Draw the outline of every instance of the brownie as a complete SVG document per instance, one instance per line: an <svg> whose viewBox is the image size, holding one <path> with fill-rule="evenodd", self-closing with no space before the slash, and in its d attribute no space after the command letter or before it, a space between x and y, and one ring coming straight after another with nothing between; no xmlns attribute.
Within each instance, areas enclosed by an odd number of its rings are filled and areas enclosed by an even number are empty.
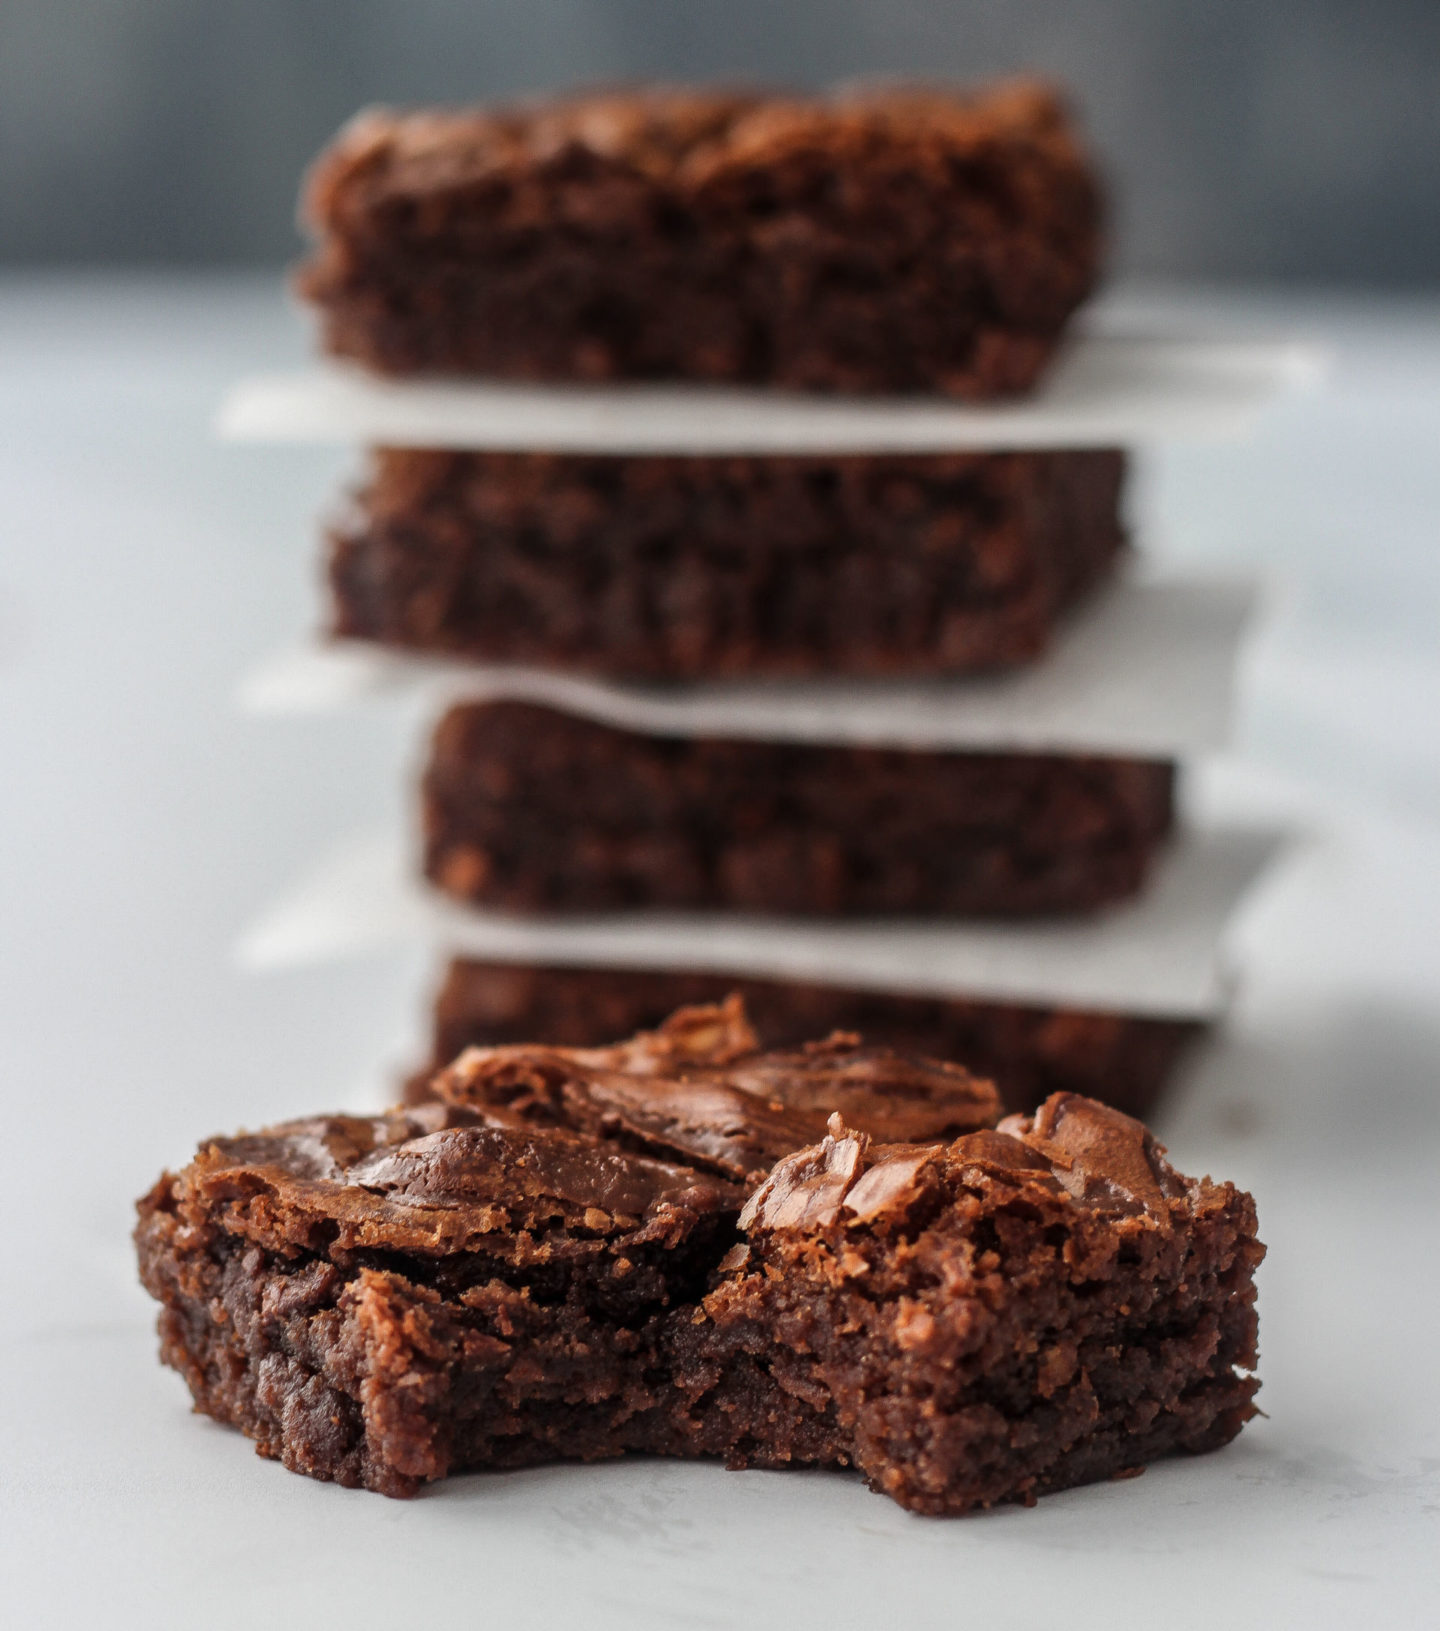
<svg viewBox="0 0 1440 1631"><path fill-rule="evenodd" d="M455 959L449 966L434 1004L431 1067L410 1079L406 1093L418 1103L431 1095L430 1076L468 1047L520 1042L529 1039L571 1047L592 1046L652 1028L681 1005L719 1002L731 991L740 994L762 1044L783 1049L834 1031L854 1033L903 1055L961 1061L979 1075L993 1080L1008 1111L1029 1111L1054 1091L1078 1092L1143 1118L1156 1102L1183 1049L1205 1029L1199 1020L1079 1010L976 999L916 996L779 979L740 978L732 974L671 970L537 966Z"/></svg>
<svg viewBox="0 0 1440 1631"><path fill-rule="evenodd" d="M664 1374L667 1323L692 1318L709 1276L733 1242L740 1203L777 1157L818 1136L832 1097L862 1124L931 1136L992 1123L998 1108L993 1089L954 1066L910 1064L841 1040L783 1057L757 1053L738 1004L678 1014L659 1034L581 1056L537 1049L458 1061L449 1081L485 1109L438 1104L371 1117L325 1115L205 1143L180 1174L165 1174L140 1202L136 1237L143 1283L160 1304L161 1358L186 1379L198 1410L244 1430L263 1454L313 1476L401 1496L450 1471L643 1451L687 1454L709 1441ZM824 1423L781 1403L772 1448L823 1462L834 1458Z"/></svg>
<svg viewBox="0 0 1440 1631"><path fill-rule="evenodd" d="M430 881L458 900L524 913L673 908L798 915L869 914L1024 916L1092 910L1136 893L1145 879L1152 855L1172 825L1174 768L1169 762L1037 754L933 752L700 738L667 738L627 732L534 704L504 701L456 705L440 720L423 780L424 870Z"/></svg>
<svg viewBox="0 0 1440 1631"><path fill-rule="evenodd" d="M675 379L764 382L816 391L940 392L964 399L1003 396L1030 388L1051 358L1072 313L1096 283L1101 246L1098 185L1057 94L1042 84L1013 81L976 92L900 87L807 98L664 89L621 91L470 111L368 112L353 120L315 164L302 208L318 247L298 279L331 351L389 374L470 373L530 380Z"/></svg>
<svg viewBox="0 0 1440 1631"><path fill-rule="evenodd" d="M247 1432L262 1453L312 1476L404 1496L448 1472L640 1453L723 1456L731 1465L854 1465L879 1489L918 1511L957 1511L1134 1470L1156 1455L1222 1444L1254 1411L1254 1206L1231 1186L1180 1178L1138 1122L1066 1094L994 1134L995 1096L955 1067L912 1065L838 1039L786 1055L750 1052L736 1007L681 1016L665 1035L590 1051L512 1048L466 1056L440 1083L455 1102L370 1117L322 1116L206 1143L182 1172L164 1175L141 1203L137 1239L143 1282L160 1303L162 1358L186 1378L198 1409ZM848 1105L815 1143L793 1144L828 1096ZM920 1140L886 1144L852 1127L868 1124ZM969 1124L948 1143L932 1129Z"/></svg>
<svg viewBox="0 0 1440 1631"><path fill-rule="evenodd" d="M1125 455L1105 449L928 456L786 457L626 457L382 449L373 453L368 479L330 533L331 632L419 651L647 679L831 675L882 676L977 672L1029 662L1046 649L1059 616L1106 577L1125 547L1121 511Z"/></svg>
<svg viewBox="0 0 1440 1631"><path fill-rule="evenodd" d="M1224 1445L1256 1413L1254 1271L1262 1257L1252 1199L1231 1185L1182 1177L1140 1123L1088 1099L1058 1093L1035 1112L939 1145L878 1146L835 1116L823 1143L783 1159L740 1214L746 1241L728 1254L699 1319L673 1330L673 1376L696 1410L724 1412L738 1444L731 1463L761 1462L771 1400L800 1397L826 1422L871 1486L917 1512L948 1515L1134 1472L1158 1456Z"/></svg>

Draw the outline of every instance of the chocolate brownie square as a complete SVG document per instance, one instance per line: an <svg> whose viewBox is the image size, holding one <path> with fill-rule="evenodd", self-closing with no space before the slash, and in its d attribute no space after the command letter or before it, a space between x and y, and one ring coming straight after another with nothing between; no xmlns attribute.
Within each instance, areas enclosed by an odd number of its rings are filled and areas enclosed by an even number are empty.
<svg viewBox="0 0 1440 1631"><path fill-rule="evenodd" d="M389 374L472 373L531 380L682 379L761 382L820 391L933 391L973 400L1022 392L1037 381L1099 272L1101 207L1095 177L1056 92L1042 84L1013 81L973 93L901 87L810 99L654 88L459 112L368 112L351 123L315 164L303 208L318 245L298 284L319 312L327 349Z"/></svg>
<svg viewBox="0 0 1440 1631"><path fill-rule="evenodd" d="M627 732L533 704L505 701L458 705L437 727L422 788L425 875L440 889L462 901L522 913L668 908L818 916L844 914L1031 916L1092 910L1135 894L1173 820L1173 767L1169 762L1038 754L931 752L700 738L665 738Z"/></svg>
<svg viewBox="0 0 1440 1631"><path fill-rule="evenodd" d="M163 1176L141 1203L136 1237L144 1283L161 1304L162 1357L186 1378L198 1409L246 1431L261 1452L312 1476L401 1495L454 1471L640 1452L723 1456L733 1465L853 1465L878 1489L920 1512L955 1512L1137 1470L1154 1456L1224 1444L1255 1411L1254 1204L1232 1186L1182 1177L1138 1122L1090 1101L1063 1094L993 1132L994 1092L954 1067L909 1064L838 1038L786 1054L758 1053L734 1004L678 1015L662 1034L592 1051L517 1047L467 1053L436 1083L447 1103L374 1117L326 1116L206 1143L181 1173ZM827 1102L836 1106L818 1143L810 1138Z"/></svg>
<svg viewBox="0 0 1440 1631"><path fill-rule="evenodd" d="M1059 617L1108 576L1125 547L1121 505L1126 459L1116 450L856 457L625 457L382 449L374 452L368 479L330 533L331 632L422 652L651 680L756 677L943 675L993 670L1031 662L1048 647Z"/></svg>

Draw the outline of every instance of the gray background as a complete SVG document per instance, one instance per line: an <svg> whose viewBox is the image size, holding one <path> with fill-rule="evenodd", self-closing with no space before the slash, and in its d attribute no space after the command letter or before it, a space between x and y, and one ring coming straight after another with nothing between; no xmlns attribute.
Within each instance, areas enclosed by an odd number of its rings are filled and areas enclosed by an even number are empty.
<svg viewBox="0 0 1440 1631"><path fill-rule="evenodd" d="M461 101L579 82L654 75L814 85L859 73L894 72L963 77L1035 66L1072 85L1119 196L1117 265L1128 274L1422 287L1440 282L1440 2L1429 0L1028 0L986 5L959 0L548 0L231 0L0 0L0 263L207 264L282 262L297 251L292 205L299 170L337 124L363 102Z"/></svg>

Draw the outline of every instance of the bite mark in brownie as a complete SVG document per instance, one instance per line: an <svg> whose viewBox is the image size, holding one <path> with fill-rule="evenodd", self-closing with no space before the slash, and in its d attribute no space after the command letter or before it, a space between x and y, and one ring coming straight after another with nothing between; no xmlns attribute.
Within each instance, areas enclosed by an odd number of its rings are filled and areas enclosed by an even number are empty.
<svg viewBox="0 0 1440 1631"><path fill-rule="evenodd" d="M514 964L457 958L449 964L434 1003L430 1064L407 1083L407 1096L417 1103L431 1096L431 1077L467 1047L531 1041L570 1047L591 1047L655 1027L681 1005L718 1003L731 993L739 994L761 1043L783 1049L837 1031L861 1034L871 1043L912 1058L963 1060L976 1074L994 1081L1007 1111L1028 1112L1056 1090L1079 1093L1143 1118L1154 1104L1183 1051L1206 1028L1199 1020L998 1002L985 999L920 996L780 979L761 979L717 972Z"/></svg>
<svg viewBox="0 0 1440 1631"><path fill-rule="evenodd" d="M304 212L318 245L298 284L320 313L327 349L389 374L472 373L535 380L685 379L763 382L820 391L936 391L967 399L1008 395L1031 387L1052 357L1069 318L1097 281L1101 207L1094 175L1054 90L1022 81L972 93L900 88L813 99L659 89L593 95L467 112L369 112L354 120L319 159L306 188Z"/></svg>
<svg viewBox="0 0 1440 1631"><path fill-rule="evenodd" d="M1169 762L1060 755L938 752L641 735L525 702L458 704L436 729L422 787L425 876L456 899L517 912L575 912L653 908L741 910L766 915L848 914L1025 916L1096 909L1139 891L1155 850L1172 825L1174 768Z"/></svg>
<svg viewBox="0 0 1440 1631"><path fill-rule="evenodd" d="M1034 660L1047 648L1060 616L1107 576L1123 551L1123 453L1105 450L823 458L658 458L379 449L372 456L369 477L329 536L333 633L415 650L653 680L753 676L952 674L1003 668Z"/></svg>

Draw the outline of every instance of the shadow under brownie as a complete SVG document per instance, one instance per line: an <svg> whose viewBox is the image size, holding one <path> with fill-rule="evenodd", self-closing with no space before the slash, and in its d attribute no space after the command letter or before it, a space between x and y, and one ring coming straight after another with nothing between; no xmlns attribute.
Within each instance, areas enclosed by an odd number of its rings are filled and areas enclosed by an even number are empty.
<svg viewBox="0 0 1440 1631"><path fill-rule="evenodd" d="M1101 246L1099 189L1057 94L1039 83L1013 82L974 92L892 88L808 98L655 89L565 98L464 112L367 112L351 122L318 161L305 188L304 213L318 244L298 283L320 314L326 348L387 373L472 373L536 380L656 378L764 382L819 391L935 391L970 399L1017 393L1033 385L1053 355L1068 320L1096 282Z"/></svg>
<svg viewBox="0 0 1440 1631"><path fill-rule="evenodd" d="M955 1067L911 1064L837 1040L783 1055L755 1053L738 1007L682 1013L662 1034L595 1051L513 1047L466 1054L438 1083L449 1103L376 1117L325 1116L205 1144L193 1162L142 1198L136 1238L145 1285L161 1303L162 1357L186 1378L199 1409L247 1431L261 1452L313 1476L404 1495L452 1471L639 1452L723 1456L733 1465L856 1465L877 1488L916 1510L949 1513L1133 1470L1156 1455L1223 1444L1254 1411L1254 1206L1231 1186L1181 1178L1139 1123L1084 1099L1058 1094L1033 1119L948 1137L954 1126L994 1121L994 1093ZM906 1129L920 1141L886 1145L854 1127L867 1121ZM810 1144L823 1099L838 1092L847 1108Z"/></svg>
<svg viewBox="0 0 1440 1631"><path fill-rule="evenodd" d="M835 1031L853 1033L902 1055L964 1061L976 1073L994 1081L1007 1111L1030 1111L1055 1091L1078 1092L1143 1119L1154 1106L1181 1054L1206 1028L1202 1020L1090 1011L972 999L919 996L795 981L687 971L513 964L456 958L449 964L434 1003L430 1068L409 1079L406 1095L418 1103L431 1096L430 1077L468 1047L534 1041L574 1047L596 1046L658 1026L672 1011L685 1005L718 1003L732 992L741 996L759 1039L767 1047L786 1048Z"/></svg>
<svg viewBox="0 0 1440 1631"><path fill-rule="evenodd" d="M435 733L422 787L425 876L456 899L517 912L577 912L641 908L726 909L769 915L1030 916L1092 910L1136 894L1173 820L1174 767L1170 762L1035 754L929 752L644 735L620 730L534 704L504 701L457 705L444 716Z"/></svg>
<svg viewBox="0 0 1440 1631"><path fill-rule="evenodd" d="M1126 461L1119 451L1093 450L910 457L765 458L623 457L380 449L347 514L331 528L329 570L333 633L420 651L648 679L758 676L954 674L1032 662L1047 648L1060 615L1108 576L1125 546L1120 508Z"/></svg>

